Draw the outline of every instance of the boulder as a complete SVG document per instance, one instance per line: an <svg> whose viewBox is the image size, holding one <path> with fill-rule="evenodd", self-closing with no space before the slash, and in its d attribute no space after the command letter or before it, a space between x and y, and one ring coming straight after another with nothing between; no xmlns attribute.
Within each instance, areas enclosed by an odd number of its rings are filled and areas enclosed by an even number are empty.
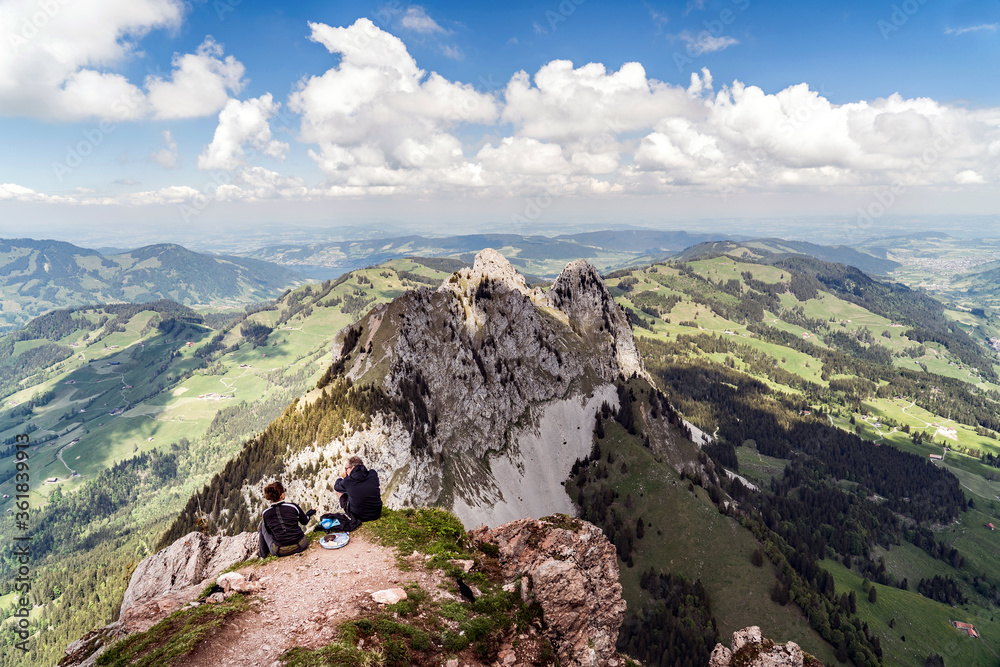
<svg viewBox="0 0 1000 667"><path fill-rule="evenodd" d="M230 566L257 554L259 542L258 534L249 532L234 536L208 536L199 532L191 532L164 549L143 560L133 573L123 599L121 610L121 616L123 620L131 615L130 611L160 598L169 605L172 598L191 598L189 589L198 588Z"/></svg>
<svg viewBox="0 0 1000 667"><path fill-rule="evenodd" d="M615 645L626 608L622 595L615 549L599 528L587 522L562 515L540 519L523 519L501 525L493 529L482 527L471 532L472 538L480 542L494 544L498 547L500 564L505 579L512 581L520 578L522 597L539 602L548 634L562 665L593 666L606 664L615 652Z"/></svg>
<svg viewBox="0 0 1000 667"><path fill-rule="evenodd" d="M229 572L222 575L217 578L216 584L222 588L225 593L235 588L235 586L241 582L245 582L245 577L241 574L237 572Z"/></svg>
<svg viewBox="0 0 1000 667"><path fill-rule="evenodd" d="M91 632L67 647L65 655L59 664L65 667L90 667L111 643L132 633L145 631L170 614L190 604L202 591L209 581L230 566L258 554L258 533L244 533L231 537L209 536L196 532L192 532L139 563L132 575L123 600L118 620ZM232 573L223 577L228 583L227 591L250 592L257 590L258 583L244 580L242 575ZM224 593L215 593L217 601L224 599Z"/></svg>
<svg viewBox="0 0 1000 667"><path fill-rule="evenodd" d="M408 598L406 592L401 588L392 588L374 592L370 595L374 601L380 604L394 604Z"/></svg>

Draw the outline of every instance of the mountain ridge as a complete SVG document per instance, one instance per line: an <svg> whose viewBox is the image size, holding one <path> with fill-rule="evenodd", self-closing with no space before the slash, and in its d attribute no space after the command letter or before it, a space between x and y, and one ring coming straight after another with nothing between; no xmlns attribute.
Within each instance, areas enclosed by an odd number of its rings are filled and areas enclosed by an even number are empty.
<svg viewBox="0 0 1000 667"><path fill-rule="evenodd" d="M60 241L24 239L0 239L0 330L15 328L48 311L97 303L124 302L146 302L166 298L187 305L241 306L277 296L283 289L299 281L299 277L289 269L268 262L247 258L196 253L176 244L155 244L111 255Z"/></svg>

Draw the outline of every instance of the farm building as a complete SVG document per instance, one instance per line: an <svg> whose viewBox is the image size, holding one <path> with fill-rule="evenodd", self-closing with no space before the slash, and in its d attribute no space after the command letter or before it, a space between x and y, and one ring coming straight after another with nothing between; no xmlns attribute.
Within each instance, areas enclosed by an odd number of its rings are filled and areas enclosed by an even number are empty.
<svg viewBox="0 0 1000 667"><path fill-rule="evenodd" d="M967 635L974 638L978 638L979 635L972 624L961 622L955 621L953 623L956 628L967 633Z"/></svg>

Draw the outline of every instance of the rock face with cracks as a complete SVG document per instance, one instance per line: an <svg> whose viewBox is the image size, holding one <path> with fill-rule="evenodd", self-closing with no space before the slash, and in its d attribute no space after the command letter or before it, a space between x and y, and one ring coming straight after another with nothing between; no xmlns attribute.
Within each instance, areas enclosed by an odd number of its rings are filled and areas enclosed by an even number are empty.
<svg viewBox="0 0 1000 667"><path fill-rule="evenodd" d="M498 548L500 563L505 579L519 582L522 597L527 601L534 600L541 606L543 617L562 665L594 666L608 664L615 651L615 645L626 608L619 579L619 572L615 549L600 530L591 523L564 516L556 516L539 520L523 519L505 524L493 529L482 527L471 532L471 537L479 542L495 544Z"/></svg>

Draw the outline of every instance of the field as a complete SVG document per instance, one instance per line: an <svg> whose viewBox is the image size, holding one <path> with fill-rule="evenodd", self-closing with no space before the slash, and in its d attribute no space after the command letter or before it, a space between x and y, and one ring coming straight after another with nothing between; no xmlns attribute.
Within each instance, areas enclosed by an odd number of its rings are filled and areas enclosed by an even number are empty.
<svg viewBox="0 0 1000 667"><path fill-rule="evenodd" d="M954 608L931 601L914 592L875 584L866 584L877 589L876 603L870 603L864 580L835 561L827 559L822 566L834 576L837 594L853 591L857 598L858 617L869 625L870 629L880 637L886 665L904 667L923 664L926 658L936 653L945 659L945 663L973 666L995 666L1000 659L995 649L1000 643L1000 623L995 622L991 613L973 609ZM973 639L952 625L953 621L972 623L981 639Z"/></svg>

